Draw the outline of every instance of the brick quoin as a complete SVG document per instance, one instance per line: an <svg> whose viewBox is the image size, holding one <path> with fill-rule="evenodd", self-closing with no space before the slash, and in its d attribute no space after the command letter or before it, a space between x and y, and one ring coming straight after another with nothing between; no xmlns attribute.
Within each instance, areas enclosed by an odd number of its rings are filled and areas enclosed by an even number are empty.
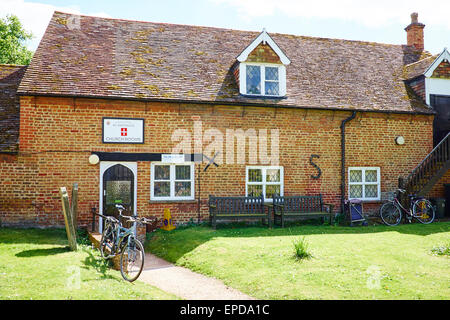
<svg viewBox="0 0 450 320"><path fill-rule="evenodd" d="M284 108L134 102L117 100L59 98L47 97L26 97L21 97L20 138L20 151L18 155L0 157L0 218L4 225L63 226L64 222L59 195L59 187L66 186L70 195L73 182L79 183L79 226L89 226L92 220L91 208L99 206L100 165L89 165L88 158L92 151L139 153L170 153L177 142L172 142L171 137L174 129L187 129L193 134L194 121L201 120L203 131L213 128L218 129L225 135L226 129L268 129L279 129L280 165L284 167L284 195L302 195L323 194L326 202L335 204L338 211L340 202L340 124L351 112ZM395 190L399 175L406 176L432 149L433 116L425 115L366 113L357 113L357 118L348 123L346 129L346 166L371 166L380 167L382 192ZM226 196L245 195L246 164L223 164L217 168L212 166L205 172L201 171L201 219L205 221L208 217L207 199L209 195ZM197 201L167 202L156 202L150 200L150 187L151 163L140 161L138 165L137 188L137 212L141 215L155 215L161 219L165 208L170 208L174 222L178 224L198 219ZM145 118L145 145L102 144L102 117ZM322 177L316 181L310 177L318 172L308 161L313 153L321 156L314 161L322 169ZM195 191L197 199L198 166L205 167L204 163L195 165ZM404 136L406 143L401 146L395 144L394 139L399 135ZM365 205L367 209L374 212L379 206L379 201ZM249 159L248 139L245 159Z"/></svg>

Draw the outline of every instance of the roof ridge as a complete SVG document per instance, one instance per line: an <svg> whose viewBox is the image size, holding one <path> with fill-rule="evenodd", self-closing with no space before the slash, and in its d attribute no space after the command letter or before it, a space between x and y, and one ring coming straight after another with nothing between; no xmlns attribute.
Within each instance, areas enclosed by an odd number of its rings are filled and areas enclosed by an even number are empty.
<svg viewBox="0 0 450 320"><path fill-rule="evenodd" d="M412 66L416 64L421 63L428 59L435 59L433 60L438 59L436 58L440 56L438 55L434 55L427 57L412 63L405 65L405 67L407 67Z"/></svg>

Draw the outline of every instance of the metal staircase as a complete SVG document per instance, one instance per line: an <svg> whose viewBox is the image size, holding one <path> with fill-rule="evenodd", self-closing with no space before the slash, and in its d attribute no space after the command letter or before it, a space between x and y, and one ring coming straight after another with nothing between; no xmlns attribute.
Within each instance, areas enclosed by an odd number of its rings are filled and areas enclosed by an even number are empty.
<svg viewBox="0 0 450 320"><path fill-rule="evenodd" d="M407 194L414 194L419 196L423 196L427 195L439 180L450 168L450 132L445 137L409 175L404 182L404 188L407 192Z"/></svg>

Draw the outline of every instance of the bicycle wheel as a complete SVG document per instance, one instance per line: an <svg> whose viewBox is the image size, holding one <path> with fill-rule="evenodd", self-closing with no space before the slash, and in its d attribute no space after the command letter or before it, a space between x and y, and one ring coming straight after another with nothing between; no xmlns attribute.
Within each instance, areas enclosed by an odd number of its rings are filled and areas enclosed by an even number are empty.
<svg viewBox="0 0 450 320"><path fill-rule="evenodd" d="M433 222L435 217L435 210L430 201L426 199L420 199L416 201L415 200L413 207L413 217L414 217L424 224L428 224Z"/></svg>
<svg viewBox="0 0 450 320"><path fill-rule="evenodd" d="M132 237L122 251L121 253L120 266L122 277L126 280L130 282L135 281L140 275L142 271L144 264L144 250L143 246L139 240Z"/></svg>
<svg viewBox="0 0 450 320"><path fill-rule="evenodd" d="M114 256L112 253L113 253L113 249L115 241L115 237L114 228L112 224L110 223L106 223L103 231L99 250L100 248L101 255L104 259L108 259Z"/></svg>
<svg viewBox="0 0 450 320"><path fill-rule="evenodd" d="M399 207L392 202L388 202L384 204L383 204L380 209L380 216L382 220L386 225L391 226L395 226L399 224L401 220L402 216L402 213Z"/></svg>

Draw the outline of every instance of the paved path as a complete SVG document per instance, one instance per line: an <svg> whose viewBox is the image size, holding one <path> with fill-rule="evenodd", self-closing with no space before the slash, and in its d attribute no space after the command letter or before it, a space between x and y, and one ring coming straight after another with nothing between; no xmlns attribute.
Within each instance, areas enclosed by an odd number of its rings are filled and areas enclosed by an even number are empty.
<svg viewBox="0 0 450 320"><path fill-rule="evenodd" d="M166 261L151 254L146 253L144 269L138 279L159 288L164 291L174 294L181 298L189 300L252 300L255 299L225 285L220 281L194 272L186 268L176 266Z"/></svg>

